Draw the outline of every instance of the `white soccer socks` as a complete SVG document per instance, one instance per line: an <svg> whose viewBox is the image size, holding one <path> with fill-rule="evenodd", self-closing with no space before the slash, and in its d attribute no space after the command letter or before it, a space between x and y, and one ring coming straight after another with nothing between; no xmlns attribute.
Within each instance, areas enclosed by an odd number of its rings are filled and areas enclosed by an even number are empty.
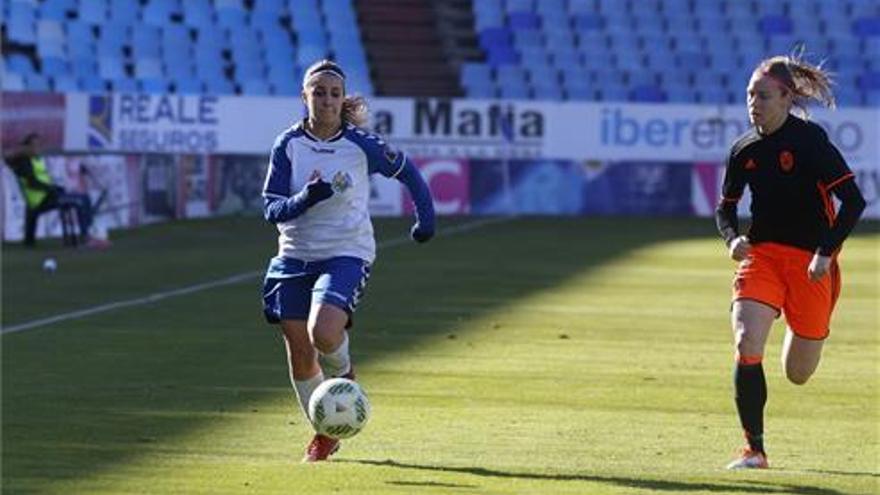
<svg viewBox="0 0 880 495"><path fill-rule="evenodd" d="M324 380L324 374L320 372L312 378L305 380L293 380L293 384L296 391L299 402L303 411L307 418L309 417L308 410L309 401L314 391Z"/></svg>
<svg viewBox="0 0 880 495"><path fill-rule="evenodd" d="M349 340L347 331L343 331L343 339L339 346L333 351L326 354L319 352L318 360L325 376L330 377L337 377L347 374L351 369L351 361L349 351Z"/></svg>

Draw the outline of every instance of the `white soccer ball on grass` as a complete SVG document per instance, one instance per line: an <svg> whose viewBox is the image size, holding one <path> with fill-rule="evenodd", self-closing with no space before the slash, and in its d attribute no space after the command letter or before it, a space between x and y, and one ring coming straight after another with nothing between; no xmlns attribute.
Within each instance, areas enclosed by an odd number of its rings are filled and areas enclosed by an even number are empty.
<svg viewBox="0 0 880 495"><path fill-rule="evenodd" d="M358 433L364 428L370 417L370 404L367 396L361 386L354 381L343 378L333 378L325 381L314 390L309 402L309 417L316 432L337 439L350 438Z"/></svg>

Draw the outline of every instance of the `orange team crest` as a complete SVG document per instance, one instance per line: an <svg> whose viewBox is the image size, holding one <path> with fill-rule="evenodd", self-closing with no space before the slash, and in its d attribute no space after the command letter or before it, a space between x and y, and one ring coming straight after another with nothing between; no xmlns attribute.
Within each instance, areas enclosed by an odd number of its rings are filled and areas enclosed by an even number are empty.
<svg viewBox="0 0 880 495"><path fill-rule="evenodd" d="M779 166L783 172L790 172L794 167L794 157L791 152L786 150L787 151L782 151L779 155Z"/></svg>
<svg viewBox="0 0 880 495"><path fill-rule="evenodd" d="M746 171L747 170L753 170L757 168L757 164L753 158L749 158L744 167Z"/></svg>

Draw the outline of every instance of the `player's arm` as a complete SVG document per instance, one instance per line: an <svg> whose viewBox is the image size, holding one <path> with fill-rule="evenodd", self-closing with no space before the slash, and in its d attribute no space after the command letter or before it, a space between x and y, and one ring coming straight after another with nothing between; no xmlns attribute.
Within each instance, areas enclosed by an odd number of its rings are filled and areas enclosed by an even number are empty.
<svg viewBox="0 0 880 495"><path fill-rule="evenodd" d="M392 150L385 144L379 153L370 153L370 172L377 172L387 177L398 179L408 190L415 206L416 221L411 230L411 237L418 242L425 242L431 239L435 232L435 213L430 189L418 170L403 152Z"/></svg>
<svg viewBox="0 0 880 495"><path fill-rule="evenodd" d="M743 170L732 152L728 158L722 188L722 194L715 211L716 226L725 243L731 252L731 257L738 260L745 256L749 247L747 238L740 235L737 208L738 203L742 196L746 184Z"/></svg>
<svg viewBox="0 0 880 495"><path fill-rule="evenodd" d="M269 222L274 224L294 219L302 215L310 208L316 204L330 197L333 193L331 185L323 180L318 176L313 176L309 182L298 192L293 195L290 187L291 179L292 165L286 151L286 140L279 139L272 151L262 195L264 199L264 218Z"/></svg>
<svg viewBox="0 0 880 495"><path fill-rule="evenodd" d="M826 193L832 194L840 200L840 209L836 216L829 216L829 228L824 231L819 243L818 254L822 256L829 256L837 250L848 236L859 220L866 206L866 202L855 180L854 175L837 149L828 140L824 133L818 141L819 149L818 157L821 161L820 180Z"/></svg>

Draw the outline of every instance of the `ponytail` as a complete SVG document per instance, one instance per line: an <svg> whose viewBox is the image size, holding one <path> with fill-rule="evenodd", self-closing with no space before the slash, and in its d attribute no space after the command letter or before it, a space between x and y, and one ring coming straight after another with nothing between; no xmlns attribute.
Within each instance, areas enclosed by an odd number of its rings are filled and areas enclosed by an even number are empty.
<svg viewBox="0 0 880 495"><path fill-rule="evenodd" d="M353 95L351 96L345 96L343 103L342 102L341 118L343 122L349 123L357 127L363 127L367 125L369 117L369 113L366 101L364 97L359 95Z"/></svg>
<svg viewBox="0 0 880 495"><path fill-rule="evenodd" d="M769 77L776 81L783 89L791 92L793 104L798 107L805 118L809 113L806 107L809 100L815 100L825 107L833 109L836 105L834 96L831 88L832 82L830 74L819 65L812 65L802 59L803 47L799 51L787 56L776 56L766 59L759 64L755 72Z"/></svg>

